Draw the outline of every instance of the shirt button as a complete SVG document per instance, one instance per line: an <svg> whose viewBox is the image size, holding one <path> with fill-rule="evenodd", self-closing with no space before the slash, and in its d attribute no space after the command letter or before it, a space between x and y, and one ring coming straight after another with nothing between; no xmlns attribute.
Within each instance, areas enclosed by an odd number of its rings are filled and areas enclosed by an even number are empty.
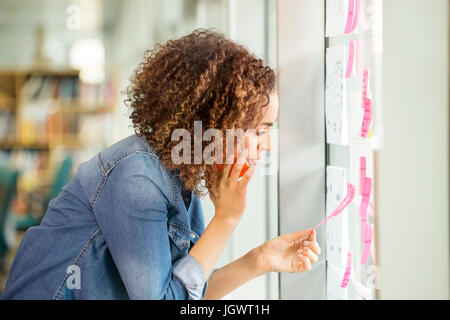
<svg viewBox="0 0 450 320"><path fill-rule="evenodd" d="M192 233L191 236L191 238L195 238L195 234Z"/></svg>

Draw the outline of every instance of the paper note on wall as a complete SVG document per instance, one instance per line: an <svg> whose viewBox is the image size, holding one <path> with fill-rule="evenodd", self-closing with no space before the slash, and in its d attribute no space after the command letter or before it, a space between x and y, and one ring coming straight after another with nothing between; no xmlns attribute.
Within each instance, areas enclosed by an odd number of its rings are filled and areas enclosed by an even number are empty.
<svg viewBox="0 0 450 320"><path fill-rule="evenodd" d="M349 138L350 142L353 138L360 136L361 124L363 120L364 114L364 109L361 108L362 95L362 91L357 91L348 93L347 97L347 102L349 118L348 127Z"/></svg>
<svg viewBox="0 0 450 320"><path fill-rule="evenodd" d="M346 69L346 73L345 77L348 78L350 78L352 74L354 68L355 54L355 41L353 40L349 42L348 47L347 65Z"/></svg>
<svg viewBox="0 0 450 320"><path fill-rule="evenodd" d="M349 248L348 229L348 222L347 209L344 209L339 215L329 220L326 224L326 258L328 262L340 267L345 267L347 263L347 252ZM326 211L327 217L331 215L335 209L344 198L347 192L345 174L344 169L327 165L326 202Z"/></svg>
<svg viewBox="0 0 450 320"><path fill-rule="evenodd" d="M326 37L335 36L344 34L346 29L346 25L348 18L349 0L326 0Z"/></svg>
<svg viewBox="0 0 450 320"><path fill-rule="evenodd" d="M325 105L326 118L327 143L346 145L348 144L347 102L346 95L346 86L345 79L346 63L345 59L346 55L346 47L342 45L343 46L332 47L327 49L326 58L326 90L325 94L326 106Z"/></svg>
<svg viewBox="0 0 450 320"><path fill-rule="evenodd" d="M355 61L356 77L362 77L363 75L364 56L364 38L360 37L356 39L355 50Z"/></svg>
<svg viewBox="0 0 450 320"><path fill-rule="evenodd" d="M327 266L327 278L326 282L327 294L327 300L347 300L348 296L348 291L347 287L343 288L341 287L341 283L343 278L345 274L345 268L339 267L329 263Z"/></svg>
<svg viewBox="0 0 450 320"><path fill-rule="evenodd" d="M351 270L352 266L352 255L351 251L348 251L347 254L347 263L345 272L344 277L341 284L341 288L346 288L350 279Z"/></svg>
<svg viewBox="0 0 450 320"><path fill-rule="evenodd" d="M352 269L352 271L350 277L353 288L357 299L362 300L371 300L373 299L372 294L372 289L369 288L362 284L357 281L355 274Z"/></svg>
<svg viewBox="0 0 450 320"><path fill-rule="evenodd" d="M350 31L352 32L356 30L358 25L359 15L360 17L361 4L361 0L355 0L355 5L353 17L351 30Z"/></svg>
<svg viewBox="0 0 450 320"><path fill-rule="evenodd" d="M370 5L369 0L361 0L360 4L357 27L356 29L358 33L362 33L369 29L370 16L370 13L373 13L373 9L370 8Z"/></svg>
<svg viewBox="0 0 450 320"><path fill-rule="evenodd" d="M349 147L349 153L350 157L349 166L349 182L355 185L356 189L356 194L358 195L355 199L354 203L359 204L361 201L362 190L361 189L361 157L365 157L365 163L366 167L365 172L365 177L373 177L373 152L371 148L370 143L362 138L358 137L353 137L350 142Z"/></svg>

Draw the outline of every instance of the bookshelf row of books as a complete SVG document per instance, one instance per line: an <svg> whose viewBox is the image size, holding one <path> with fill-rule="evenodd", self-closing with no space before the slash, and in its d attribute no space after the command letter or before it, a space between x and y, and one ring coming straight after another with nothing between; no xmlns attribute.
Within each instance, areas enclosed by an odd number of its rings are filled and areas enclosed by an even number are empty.
<svg viewBox="0 0 450 320"><path fill-rule="evenodd" d="M20 174L26 174L30 172L37 171L45 170L48 159L48 153L41 150L0 150L0 164L5 165L10 165L14 168L18 170Z"/></svg>
<svg viewBox="0 0 450 320"><path fill-rule="evenodd" d="M21 97L24 103L28 103L28 101L51 100L58 101L59 106L68 108L74 105L82 106L86 108L94 108L100 105L112 105L116 102L118 89L115 79L111 76L106 77L105 81L99 84L92 84L81 82L78 76L74 75L30 75L21 91Z"/></svg>
<svg viewBox="0 0 450 320"><path fill-rule="evenodd" d="M65 139L69 144L78 143L92 143L105 141L107 132L111 132L112 128L112 115L109 113L83 114L76 115L61 113L50 114L43 112L33 118L28 115L20 118L19 125L18 136L19 142L23 145L50 143L59 141L63 143Z"/></svg>
<svg viewBox="0 0 450 320"><path fill-rule="evenodd" d="M20 91L20 105L16 111L18 120L16 133L16 141L22 145L42 145L50 142L66 140L70 145L77 144L76 137L80 129L87 127L95 131L93 123L98 122L103 123L108 116L95 114L96 112L105 114L112 110L116 102L117 88L115 81L112 77L107 77L102 84L93 85L81 82L77 75L30 75ZM0 133L0 142L2 137L14 135L10 127Z"/></svg>
<svg viewBox="0 0 450 320"><path fill-rule="evenodd" d="M7 92L0 86L0 111L3 110L12 110L14 106L15 103L14 98L12 95Z"/></svg>
<svg viewBox="0 0 450 320"><path fill-rule="evenodd" d="M94 156L109 143L109 134L113 129L114 110L119 92L116 78L109 74L101 84L88 84L81 81L79 77L79 72L75 70L5 70L0 73L0 161L20 170L17 198L15 204L24 204L28 194L33 194L40 189L40 185L51 183L52 176L57 172L58 163L69 153L73 161L73 171L77 168L79 164ZM28 210L26 205L22 208L14 208L18 212Z"/></svg>
<svg viewBox="0 0 450 320"><path fill-rule="evenodd" d="M117 101L119 88L115 78L111 76L107 76L104 82L100 84L92 84L81 82L80 95L79 103L84 106L88 108L99 106L99 105L110 106L114 105Z"/></svg>
<svg viewBox="0 0 450 320"><path fill-rule="evenodd" d="M79 97L80 91L79 87L80 83L78 76L69 76L47 75L31 75L27 80L21 91L21 96L26 99L29 100L52 99L70 101Z"/></svg>

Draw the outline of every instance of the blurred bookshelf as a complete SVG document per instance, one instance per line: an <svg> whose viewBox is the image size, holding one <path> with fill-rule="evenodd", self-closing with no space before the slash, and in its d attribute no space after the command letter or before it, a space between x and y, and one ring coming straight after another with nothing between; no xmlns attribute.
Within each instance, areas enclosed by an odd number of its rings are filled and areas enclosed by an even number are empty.
<svg viewBox="0 0 450 320"><path fill-rule="evenodd" d="M80 163L93 156L108 144L108 134L112 129L113 114L116 108L118 94L117 77L108 73L101 84L91 84L81 81L79 70L69 69L55 69L37 68L29 70L0 70L0 163L9 165L19 170L19 177L17 195L13 205L13 213L28 213L30 209L27 195L51 184L58 167L64 157L70 156L73 162L72 175Z"/></svg>

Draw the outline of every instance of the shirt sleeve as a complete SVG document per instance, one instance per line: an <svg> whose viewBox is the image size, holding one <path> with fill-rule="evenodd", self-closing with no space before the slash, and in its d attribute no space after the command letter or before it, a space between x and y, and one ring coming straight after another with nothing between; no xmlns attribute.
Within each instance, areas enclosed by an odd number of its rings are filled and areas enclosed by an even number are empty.
<svg viewBox="0 0 450 320"><path fill-rule="evenodd" d="M167 227L167 217L173 198L170 181L164 181L169 177L161 170L154 169L159 163L155 163L149 168L150 155L141 154L122 160L109 174L94 208L95 215L110 252L130 299L172 300L203 299L207 284L203 268L195 258L188 254L172 263L169 238Z"/></svg>
<svg viewBox="0 0 450 320"><path fill-rule="evenodd" d="M175 264L173 273L185 287L189 295L188 300L203 300L206 290L207 286L207 282L205 279L204 270L196 259L189 254L178 260Z"/></svg>

